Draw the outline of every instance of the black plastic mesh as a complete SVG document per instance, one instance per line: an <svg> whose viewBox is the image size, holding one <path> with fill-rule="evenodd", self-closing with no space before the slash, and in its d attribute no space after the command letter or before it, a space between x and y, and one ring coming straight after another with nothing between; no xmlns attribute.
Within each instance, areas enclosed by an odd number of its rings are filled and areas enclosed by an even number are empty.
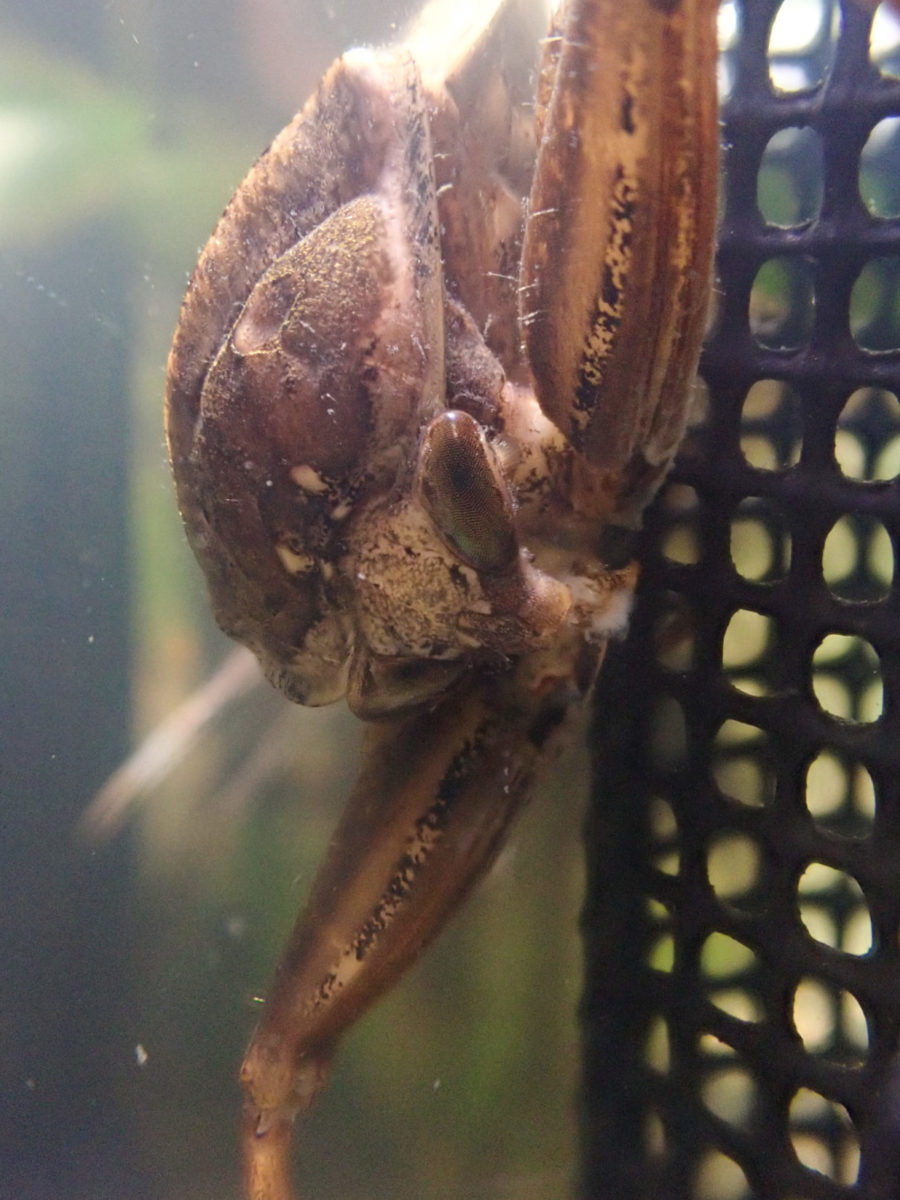
<svg viewBox="0 0 900 1200"><path fill-rule="evenodd" d="M900 139L900 39L883 5L875 20L854 3L747 0L726 8L737 29L724 53L724 182L717 314L700 369L709 395L668 485L647 522L641 587L630 638L609 655L598 697L596 732L600 782L588 822L587 982L584 1005L583 1194L589 1198L900 1198L900 595L894 577L900 530ZM785 8L805 12L793 48Z"/></svg>

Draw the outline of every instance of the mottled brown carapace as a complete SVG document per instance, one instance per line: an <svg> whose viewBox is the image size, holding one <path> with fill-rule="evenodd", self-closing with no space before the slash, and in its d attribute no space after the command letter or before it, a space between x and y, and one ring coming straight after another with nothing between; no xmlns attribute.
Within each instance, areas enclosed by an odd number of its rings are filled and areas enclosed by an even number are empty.
<svg viewBox="0 0 900 1200"><path fill-rule="evenodd" d="M399 49L349 52L331 68L313 98L250 171L201 256L184 303L169 362L166 429L187 534L208 578L215 615L225 630L254 649L271 681L300 703L325 704L342 696L371 726L361 773L316 884L291 937L244 1064L246 1191L255 1200L289 1196L286 1129L323 1084L338 1037L432 938L493 858L541 763L552 757L567 716L588 694L609 638L625 628L637 567L603 557L604 533L636 527L681 438L709 298L717 171L715 2L664 5L652 0L568 0L553 17L548 37L538 8L518 0L472 5L430 4Z"/></svg>

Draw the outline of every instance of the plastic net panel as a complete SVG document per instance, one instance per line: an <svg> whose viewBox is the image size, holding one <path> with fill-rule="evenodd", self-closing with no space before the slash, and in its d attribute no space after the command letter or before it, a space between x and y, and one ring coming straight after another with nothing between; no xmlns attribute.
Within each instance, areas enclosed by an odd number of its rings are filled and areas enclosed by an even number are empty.
<svg viewBox="0 0 900 1200"><path fill-rule="evenodd" d="M609 656L598 698L596 736L600 782L588 823L589 872L583 1109L584 1196L593 1198L900 1198L900 594L895 583L900 524L900 17L883 4L874 14L852 2L747 0L723 6L723 194L718 306L702 365L702 411L646 529L642 583L631 636Z"/></svg>

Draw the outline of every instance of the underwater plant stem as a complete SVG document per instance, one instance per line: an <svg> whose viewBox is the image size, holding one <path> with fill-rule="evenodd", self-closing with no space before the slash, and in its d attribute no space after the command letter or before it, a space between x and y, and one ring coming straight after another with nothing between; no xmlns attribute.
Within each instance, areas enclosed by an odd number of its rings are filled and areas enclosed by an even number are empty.
<svg viewBox="0 0 900 1200"><path fill-rule="evenodd" d="M292 1122L288 1119L274 1121L262 1134L258 1133L258 1112L248 1106L243 1115L241 1140L242 1148L244 1193L245 1200L301 1200L293 1188L291 1166L291 1144Z"/></svg>

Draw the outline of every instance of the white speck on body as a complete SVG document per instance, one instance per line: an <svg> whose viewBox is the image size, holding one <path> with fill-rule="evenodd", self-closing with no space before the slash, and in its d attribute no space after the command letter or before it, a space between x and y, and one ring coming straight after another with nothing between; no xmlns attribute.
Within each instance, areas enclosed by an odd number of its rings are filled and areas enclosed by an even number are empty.
<svg viewBox="0 0 900 1200"><path fill-rule="evenodd" d="M147 1063L149 1056L146 1050L142 1044L138 1043L135 1047L135 1059L138 1067L143 1068Z"/></svg>

